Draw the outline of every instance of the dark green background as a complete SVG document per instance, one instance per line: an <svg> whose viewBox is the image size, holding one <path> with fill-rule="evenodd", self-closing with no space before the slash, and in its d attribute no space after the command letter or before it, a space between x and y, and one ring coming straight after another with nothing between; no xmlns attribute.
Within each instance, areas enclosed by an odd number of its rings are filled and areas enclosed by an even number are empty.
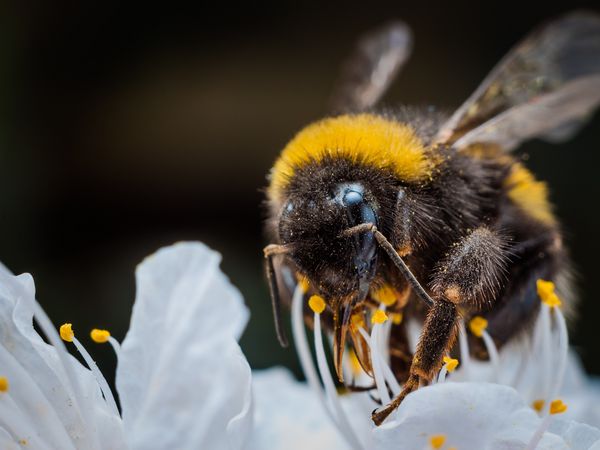
<svg viewBox="0 0 600 450"><path fill-rule="evenodd" d="M134 291L133 271L136 263L160 246L184 239L202 240L224 254L223 268L244 294L253 316L241 344L254 369L283 363L297 370L294 351L280 349L276 343L262 270L261 193L266 174L280 149L299 127L321 116L340 62L359 33L392 18L403 18L413 27L416 38L415 54L386 100L389 104L410 103L455 107L466 98L496 61L524 34L542 20L572 8L568 6L479 2L479 6L454 2L396 2L330 3L322 6L290 4L236 6L223 2L184 8L171 1L158 7L125 2L19 2L3 6L0 27L0 259L16 272L30 271L36 279L39 299L56 324L71 320L80 335L95 326L109 328L119 340L126 332ZM599 179L600 117L596 117L573 141L557 147L534 141L525 146L531 168L550 185L580 276L581 305L579 321L572 327L572 338L590 371L600 373L598 274L596 263L600 249ZM115 360L107 347L90 348L108 374Z"/></svg>

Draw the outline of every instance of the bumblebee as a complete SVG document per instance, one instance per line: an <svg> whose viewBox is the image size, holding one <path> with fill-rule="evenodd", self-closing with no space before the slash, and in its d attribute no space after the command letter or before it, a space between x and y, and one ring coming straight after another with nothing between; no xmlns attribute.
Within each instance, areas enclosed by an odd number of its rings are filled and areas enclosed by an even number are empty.
<svg viewBox="0 0 600 450"><path fill-rule="evenodd" d="M392 326L389 346L394 375L403 386L402 392L387 405L373 413L373 421L380 425L410 392L432 379L455 344L459 321L478 315L487 318L489 332L498 348L526 332L537 312L536 279L554 280L569 304L569 260L544 182L538 180L512 152L531 137L556 142L572 137L600 102L600 15L576 11L538 28L508 53L456 113L449 115L432 108L374 109L410 53L412 40L409 28L401 22L391 23L363 37L343 69L339 84L332 97L332 115L303 129L285 146L270 173L267 194L268 214L267 231L273 243L265 248L266 267L279 339L284 346L287 342L281 324L281 302L288 293L286 273L308 282L310 294L320 295L327 304L328 323L333 336L333 364L342 383L342 354L351 346L368 373L370 365L368 351L351 324L354 317L367 318L383 301L391 310L424 323L414 355L409 348L405 320ZM477 357L487 359L486 350L473 343L472 350Z"/></svg>

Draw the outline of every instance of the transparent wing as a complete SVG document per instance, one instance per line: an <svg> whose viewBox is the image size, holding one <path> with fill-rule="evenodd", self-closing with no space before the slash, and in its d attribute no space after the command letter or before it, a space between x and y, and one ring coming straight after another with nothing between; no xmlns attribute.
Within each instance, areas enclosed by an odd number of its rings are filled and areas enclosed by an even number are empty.
<svg viewBox="0 0 600 450"><path fill-rule="evenodd" d="M395 21L374 30L364 36L359 40L353 53L342 66L341 74L332 95L330 102L330 109L337 113L362 111L374 106L391 84L398 72L410 55L412 47L412 35L409 27L402 22Z"/></svg>
<svg viewBox="0 0 600 450"><path fill-rule="evenodd" d="M434 142L451 144L460 149L477 142L493 142L510 151L526 139L540 137L555 141L570 137L583 123L600 101L600 16L594 13L578 11L567 15L536 30L515 47L493 70L473 94L440 129Z"/></svg>

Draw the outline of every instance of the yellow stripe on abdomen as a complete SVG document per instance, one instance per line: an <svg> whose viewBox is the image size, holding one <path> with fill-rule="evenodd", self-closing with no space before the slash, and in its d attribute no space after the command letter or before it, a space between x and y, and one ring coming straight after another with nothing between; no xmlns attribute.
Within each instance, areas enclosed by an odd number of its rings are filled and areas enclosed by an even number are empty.
<svg viewBox="0 0 600 450"><path fill-rule="evenodd" d="M529 216L547 225L553 225L557 222L552 210L552 206L548 198L548 189L546 183L536 180L533 174L520 163L515 163L512 167L510 173L504 183L507 188L508 195L512 202L518 206Z"/></svg>

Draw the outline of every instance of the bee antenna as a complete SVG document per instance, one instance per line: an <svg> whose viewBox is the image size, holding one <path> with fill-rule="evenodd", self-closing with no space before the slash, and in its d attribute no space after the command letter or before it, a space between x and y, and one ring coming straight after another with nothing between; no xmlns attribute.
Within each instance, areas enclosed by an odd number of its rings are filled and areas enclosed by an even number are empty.
<svg viewBox="0 0 600 450"><path fill-rule="evenodd" d="M434 305L434 301L425 290L401 257L388 240L377 228L373 223L364 223L350 228L341 233L344 236L348 236L362 232L372 232L374 235L378 243L388 255L392 261L409 283L416 295L430 307Z"/></svg>
<svg viewBox="0 0 600 450"><path fill-rule="evenodd" d="M273 261L274 256L287 253L290 249L282 245L271 244L264 248L264 253L266 262L265 266L265 270L268 280L273 313L276 333L280 345L285 348L289 345L286 333L283 326L281 310L281 301L280 292L278 287L276 274Z"/></svg>

